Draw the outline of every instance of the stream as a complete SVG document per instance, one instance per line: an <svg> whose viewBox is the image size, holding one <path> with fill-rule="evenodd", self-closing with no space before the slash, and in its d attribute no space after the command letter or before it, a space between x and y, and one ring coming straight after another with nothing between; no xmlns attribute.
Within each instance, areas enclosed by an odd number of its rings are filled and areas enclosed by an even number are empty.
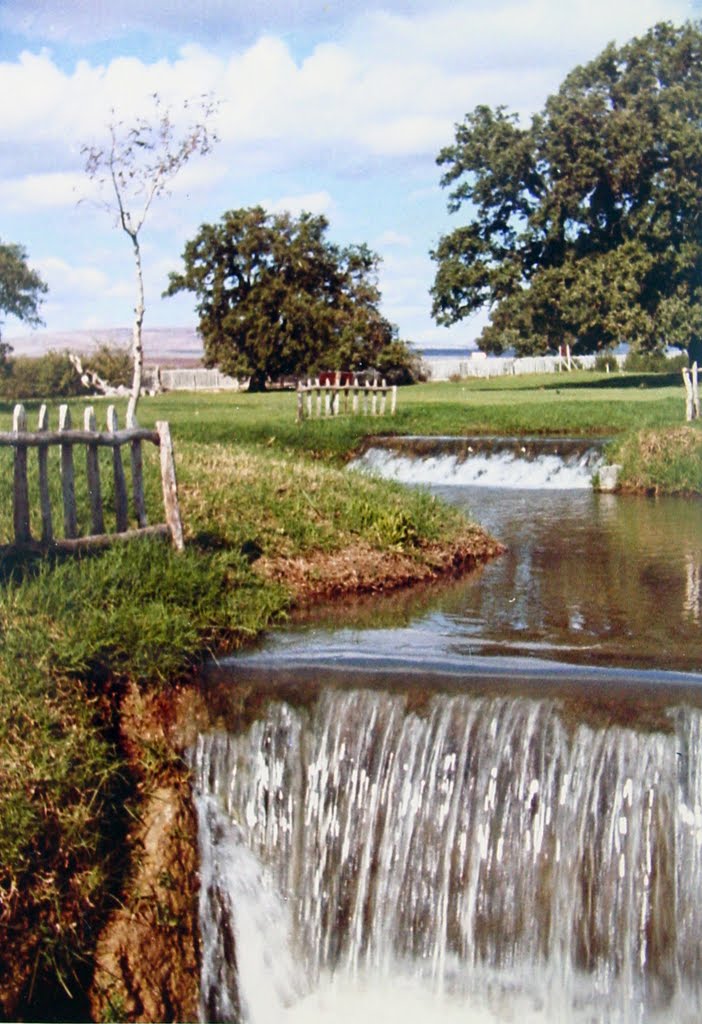
<svg viewBox="0 0 702 1024"><path fill-rule="evenodd" d="M202 1019L258 1024L294 1022L549 1022L698 1022L702 1008L702 502L598 495L591 484L603 455L599 446L551 440L415 438L368 449L356 468L426 487L462 508L508 546L507 553L461 581L404 594L352 602L271 636L259 649L211 666L205 684L212 720L192 750L201 862Z"/></svg>

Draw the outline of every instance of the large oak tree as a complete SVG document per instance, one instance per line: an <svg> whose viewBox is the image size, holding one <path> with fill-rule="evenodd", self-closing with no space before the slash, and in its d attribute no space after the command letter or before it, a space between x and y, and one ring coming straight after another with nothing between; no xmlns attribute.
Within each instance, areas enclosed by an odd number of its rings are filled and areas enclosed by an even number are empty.
<svg viewBox="0 0 702 1024"><path fill-rule="evenodd" d="M339 247L326 238L328 223L324 216L305 213L296 218L287 213L272 214L259 206L226 212L217 224L203 224L194 239L188 242L182 255L184 272L170 274L167 296L185 290L194 292L206 363L235 376L249 376L251 389L265 388L266 380L288 374L309 374L321 369L361 370L373 365L381 353L394 343L394 327L379 311L380 294L377 281L379 257L364 244Z"/></svg>
<svg viewBox="0 0 702 1024"><path fill-rule="evenodd" d="M481 335L480 346L495 353L512 346L519 354L542 353L569 342L575 352L592 352L624 341L641 350L654 350L667 343L689 347L702 330L702 32L696 23L677 27L663 23L618 49L611 43L593 62L573 70L526 128L503 107L479 106L456 126L455 142L441 151L437 162L446 168L441 184L449 189L449 210L463 214L465 222L440 240L432 255L438 266L432 291L434 316L440 324L451 325L487 306L491 320Z"/></svg>

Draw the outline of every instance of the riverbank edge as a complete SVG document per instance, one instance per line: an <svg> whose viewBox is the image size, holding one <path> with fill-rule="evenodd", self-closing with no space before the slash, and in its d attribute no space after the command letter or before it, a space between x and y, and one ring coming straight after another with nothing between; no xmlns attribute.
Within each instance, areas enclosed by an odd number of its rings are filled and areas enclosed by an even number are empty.
<svg viewBox="0 0 702 1024"><path fill-rule="evenodd" d="M143 791L136 823L126 839L136 868L119 904L106 923L97 943L90 1003L93 1019L141 1021L198 1019L199 1014L198 837L185 750L209 718L196 680L162 692L144 692L131 683L125 691L119 716L123 750L133 771L142 772L141 749L144 742L167 749L172 756L161 770L142 780ZM478 526L467 525L464 534L449 545L426 544L421 564L399 551L377 552L364 543L334 554L315 554L310 557L261 559L257 570L265 577L287 585L292 592L292 609L312 609L358 595L385 592L460 577L503 553L506 549Z"/></svg>
<svg viewBox="0 0 702 1024"><path fill-rule="evenodd" d="M0 688L5 717L0 733L0 775L6 780L0 803L16 817L13 793L36 809L37 822L20 852L31 871L14 873L12 857L4 857L0 924L8 937L0 957L0 1015L6 1019L177 1019L197 1015L186 995L197 991L193 908L182 904L180 893L193 894L193 886L177 881L192 874L193 840L188 777L173 735L172 712L182 692L192 695L202 658L246 645L296 607L459 575L500 552L500 545L450 507L397 485L349 478L346 471L276 454L193 444L179 447L182 502L190 534L184 555L175 555L164 543L144 541L116 547L94 559L45 561L5 571L0 616L5 649L0 657ZM129 951L95 978L88 1004L96 936L119 907L131 907L126 944ZM165 840L169 858L148 875L154 834ZM68 767L54 780L55 739L67 742ZM91 742L102 745L100 775L93 775ZM34 737L37 708L43 715L47 705L50 719ZM300 508L311 510L316 529L300 521ZM68 816L73 838L61 838L61 819ZM139 964L148 965L149 983L139 983ZM74 757L83 762L80 783L72 766ZM75 716L83 737L71 742ZM84 829L97 836L87 849ZM106 889L101 871L114 879Z"/></svg>

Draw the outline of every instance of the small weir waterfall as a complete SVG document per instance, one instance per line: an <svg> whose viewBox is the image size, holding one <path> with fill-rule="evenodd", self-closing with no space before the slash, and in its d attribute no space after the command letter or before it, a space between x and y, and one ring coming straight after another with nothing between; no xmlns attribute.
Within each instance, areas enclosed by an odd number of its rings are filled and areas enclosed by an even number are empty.
<svg viewBox="0 0 702 1024"><path fill-rule="evenodd" d="M700 519L678 531L683 561L666 577L678 620L691 626L694 641L686 654L653 667L647 645L640 646L640 667L617 665L618 646L589 665L581 647L571 659L559 633L548 662L516 654L512 634L507 648L468 648L454 631L482 629L471 609L469 627L455 624L460 601L473 608L474 589L493 586L489 571L452 598L449 620L430 610L397 631L362 625L293 631L262 651L213 667L204 684L212 718L190 750L199 825L202 956L201 1019L260 1024L393 1024L489 1024L518 1021L522 1024L691 1024L702 1018L702 685L698 659L701 597L685 590L687 566L702 563ZM560 458L596 472L596 455L573 450ZM366 458L387 467L388 459L409 461L406 454L385 450ZM471 459L449 451L454 468ZM539 575L539 559L531 549L529 563ZM622 629L633 634L639 627L619 619ZM421 463L438 457L424 448Z"/></svg>

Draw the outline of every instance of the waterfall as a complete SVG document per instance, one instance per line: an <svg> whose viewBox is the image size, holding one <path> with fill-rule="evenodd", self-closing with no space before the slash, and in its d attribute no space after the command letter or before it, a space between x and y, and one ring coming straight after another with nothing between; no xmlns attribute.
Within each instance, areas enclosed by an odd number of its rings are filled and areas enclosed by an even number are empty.
<svg viewBox="0 0 702 1024"><path fill-rule="evenodd" d="M557 699L434 694L415 706L402 694L327 689L307 708L271 700L264 717L238 732L201 733L192 754L202 853L203 1018L261 1024L318 1020L446 1021L633 1022L697 1020L702 982L702 817L701 712L683 706L667 712L667 728L627 728L570 712Z"/></svg>
<svg viewBox="0 0 702 1024"><path fill-rule="evenodd" d="M351 464L356 468L405 483L432 485L502 487L517 489L576 489L591 488L594 476L603 463L602 443L589 440L525 438L403 438L378 439Z"/></svg>

